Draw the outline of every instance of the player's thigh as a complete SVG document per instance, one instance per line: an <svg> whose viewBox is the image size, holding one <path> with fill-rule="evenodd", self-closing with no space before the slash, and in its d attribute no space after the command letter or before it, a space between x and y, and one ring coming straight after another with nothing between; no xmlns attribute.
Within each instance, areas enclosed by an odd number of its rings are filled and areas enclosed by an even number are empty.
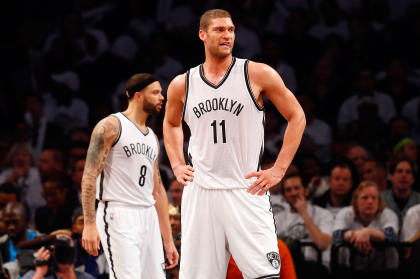
<svg viewBox="0 0 420 279"><path fill-rule="evenodd" d="M143 244L140 248L141 270L142 278L148 278L165 279L165 271L163 246L157 213L154 207L152 207L147 210L146 215L145 226L149 229L145 232Z"/></svg>
<svg viewBox="0 0 420 279"><path fill-rule="evenodd" d="M134 216L120 208L116 208L108 207L104 204L100 203L97 213L97 225L105 255L109 266L110 278L116 278L120 279L129 278L141 278L140 269L140 255L139 244L142 240L137 236L139 235L138 230L132 223Z"/></svg>
<svg viewBox="0 0 420 279"><path fill-rule="evenodd" d="M225 279L228 261L230 254L227 249L226 239L223 227L218 220L217 203L217 197L215 191L204 189L195 185L190 185L184 188L182 203L181 223L182 229L180 272L180 279Z"/></svg>
<svg viewBox="0 0 420 279"><path fill-rule="evenodd" d="M234 259L245 278L277 278L280 270L280 259L274 221L270 203L269 196L257 196L247 193L246 190L235 190L231 196L227 196L226 203L235 205L230 208L230 214L226 216L226 231L230 250Z"/></svg>

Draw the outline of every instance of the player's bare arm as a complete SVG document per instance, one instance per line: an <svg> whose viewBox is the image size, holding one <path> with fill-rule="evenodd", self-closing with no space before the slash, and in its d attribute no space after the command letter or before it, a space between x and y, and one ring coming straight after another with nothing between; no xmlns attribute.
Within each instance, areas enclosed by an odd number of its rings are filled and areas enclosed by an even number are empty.
<svg viewBox="0 0 420 279"><path fill-rule="evenodd" d="M168 88L167 97L166 110L163 125L163 129L165 148L174 173L178 181L185 186L187 182L193 180L194 169L190 165L186 165L183 152L183 148L184 136L182 128L182 115L185 97L186 87L186 75L184 74L176 77L171 83Z"/></svg>
<svg viewBox="0 0 420 279"><path fill-rule="evenodd" d="M96 226L95 199L96 195L96 181L98 176L103 170L112 145L117 138L120 131L118 120L116 117L110 116L98 122L92 133L86 159L86 162L82 179L82 204L84 215L84 227L82 239L82 245L87 252L92 255L97 255L99 248L99 235Z"/></svg>
<svg viewBox="0 0 420 279"><path fill-rule="evenodd" d="M276 71L268 65L260 63L249 62L248 72L251 86L253 93L261 106L263 97L266 96L276 107L281 114L288 122L284 137L283 144L273 167L269 169L257 172L250 173L245 176L246 178L257 177L257 179L248 189L248 193L261 195L265 194L267 190L279 183L283 177L293 158L300 144L301 138L306 125L306 121L304 113L300 105L291 91L287 89L283 81Z"/></svg>
<svg viewBox="0 0 420 279"><path fill-rule="evenodd" d="M156 202L155 206L158 216L160 229L162 237L164 248L169 262L165 264L166 269L170 269L174 267L178 264L179 255L176 248L173 240L171 227L169 218L168 207L168 201L165 189L160 175L158 159L156 159L154 170L154 185L153 196Z"/></svg>

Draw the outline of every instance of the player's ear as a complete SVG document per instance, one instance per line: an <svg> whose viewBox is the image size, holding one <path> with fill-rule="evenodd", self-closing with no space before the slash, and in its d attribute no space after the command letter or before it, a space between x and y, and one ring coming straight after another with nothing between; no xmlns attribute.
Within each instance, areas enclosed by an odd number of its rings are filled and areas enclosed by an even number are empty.
<svg viewBox="0 0 420 279"><path fill-rule="evenodd" d="M204 30L200 29L198 34L201 41L202 39L203 43L206 36L206 32Z"/></svg>

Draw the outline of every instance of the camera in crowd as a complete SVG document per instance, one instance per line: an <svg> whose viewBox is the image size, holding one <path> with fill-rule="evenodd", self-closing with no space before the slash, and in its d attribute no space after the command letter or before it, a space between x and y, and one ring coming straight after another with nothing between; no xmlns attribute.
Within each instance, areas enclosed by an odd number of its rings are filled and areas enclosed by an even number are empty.
<svg viewBox="0 0 420 279"><path fill-rule="evenodd" d="M59 271L59 266L57 265L64 264L73 264L75 255L74 254L74 247L71 246L71 241L69 238L62 236L58 236L57 238L52 241L52 243L46 248L50 251L51 255L48 261L46 261L40 258L35 258L35 265L38 266L48 265L51 272Z"/></svg>

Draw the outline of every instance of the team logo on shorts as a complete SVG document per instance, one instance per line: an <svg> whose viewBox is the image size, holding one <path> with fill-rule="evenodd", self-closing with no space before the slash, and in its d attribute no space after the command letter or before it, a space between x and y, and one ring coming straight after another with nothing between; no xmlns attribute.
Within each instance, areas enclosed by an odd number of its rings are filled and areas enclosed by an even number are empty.
<svg viewBox="0 0 420 279"><path fill-rule="evenodd" d="M278 269L280 266L280 257L278 253L276 252L269 252L271 253L267 253L267 258L268 260L275 269Z"/></svg>

